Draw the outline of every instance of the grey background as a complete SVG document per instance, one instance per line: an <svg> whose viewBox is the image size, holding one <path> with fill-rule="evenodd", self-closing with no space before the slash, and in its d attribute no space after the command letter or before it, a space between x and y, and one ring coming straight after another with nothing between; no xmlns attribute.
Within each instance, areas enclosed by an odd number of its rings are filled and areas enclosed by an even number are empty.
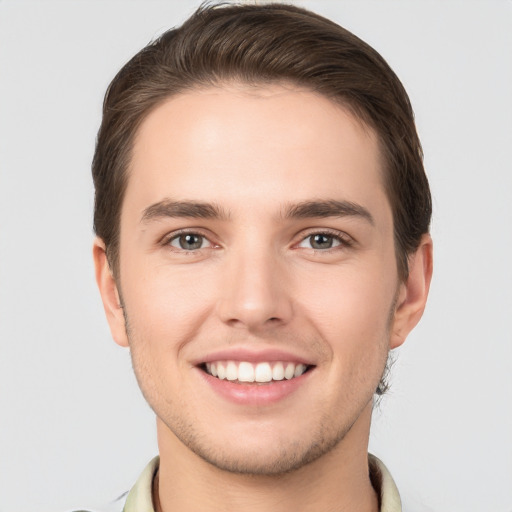
<svg viewBox="0 0 512 512"><path fill-rule="evenodd" d="M5 1L0 1L0 512L46 512L105 503L129 488L147 461L157 452L153 415L143 400L132 375L129 354L111 341L94 281L91 257L93 193L89 170L104 91L113 75L129 57L162 31L181 22L198 3L194 1ZM300 3L334 19L380 50L403 81L414 105L434 198L435 277L425 317L399 353L391 391L375 414L370 448L388 464L410 510L446 512L512 512L512 168L512 2L508 1L305 1Z"/></svg>

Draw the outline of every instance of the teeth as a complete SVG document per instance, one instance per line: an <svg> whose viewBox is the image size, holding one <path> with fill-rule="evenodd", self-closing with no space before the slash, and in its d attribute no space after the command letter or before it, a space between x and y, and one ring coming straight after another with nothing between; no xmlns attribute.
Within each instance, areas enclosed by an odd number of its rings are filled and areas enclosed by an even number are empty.
<svg viewBox="0 0 512 512"><path fill-rule="evenodd" d="M305 372L306 368L306 366L302 364L300 364L295 367L294 376L295 377L297 377L301 375Z"/></svg>
<svg viewBox="0 0 512 512"><path fill-rule="evenodd" d="M251 383L253 382L264 383L272 381L280 381L284 379L289 380L302 375L307 370L307 366L303 364L297 364L290 362L277 362L273 363L267 362L262 362L255 364L249 362L221 361L210 363L206 363L206 370L209 374L222 380L245 382Z"/></svg>
<svg viewBox="0 0 512 512"><path fill-rule="evenodd" d="M242 382L255 382L255 370L251 363L244 362L240 362L238 369L238 380Z"/></svg>
<svg viewBox="0 0 512 512"><path fill-rule="evenodd" d="M271 382L273 374L272 369L269 363L260 363L256 365L254 373L255 373L255 382Z"/></svg>
<svg viewBox="0 0 512 512"><path fill-rule="evenodd" d="M272 370L272 376L273 380L279 381L284 379L284 367L282 363L278 362L274 366Z"/></svg>
<svg viewBox="0 0 512 512"><path fill-rule="evenodd" d="M217 373L217 377L220 379L225 379L226 377L226 369L225 365L218 363L216 366ZM213 376L213 374L211 371L210 372Z"/></svg>
<svg viewBox="0 0 512 512"><path fill-rule="evenodd" d="M284 377L288 380L292 379L295 375L295 365L292 363L288 363L285 370L284 371ZM297 367L302 366L304 365L297 365ZM299 375L303 373L303 371L299 374Z"/></svg>
<svg viewBox="0 0 512 512"><path fill-rule="evenodd" d="M237 366L234 361L230 361L227 363L226 370L226 379L230 381L238 380L238 370Z"/></svg>

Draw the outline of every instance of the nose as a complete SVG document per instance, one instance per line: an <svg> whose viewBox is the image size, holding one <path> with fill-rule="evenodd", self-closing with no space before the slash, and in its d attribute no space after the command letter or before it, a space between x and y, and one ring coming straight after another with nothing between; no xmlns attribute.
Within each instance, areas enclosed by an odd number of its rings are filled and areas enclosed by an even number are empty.
<svg viewBox="0 0 512 512"><path fill-rule="evenodd" d="M218 305L218 314L221 320L233 327L245 328L250 331L257 331L272 326L283 325L289 322L293 313L293 305L289 291L290 285L287 278L286 268L277 256L269 252L235 254L226 260L220 283L221 290Z"/></svg>

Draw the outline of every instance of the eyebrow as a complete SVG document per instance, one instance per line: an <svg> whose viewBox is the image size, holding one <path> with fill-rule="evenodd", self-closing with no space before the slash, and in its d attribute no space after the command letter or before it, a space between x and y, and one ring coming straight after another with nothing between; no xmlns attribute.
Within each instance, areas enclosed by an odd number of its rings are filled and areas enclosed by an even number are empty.
<svg viewBox="0 0 512 512"><path fill-rule="evenodd" d="M286 205L282 217L288 219L326 218L331 217L359 217L374 225L374 219L368 210L359 204L348 201L330 200L315 200ZM174 218L199 218L225 220L229 218L229 214L220 206L214 203L210 203L186 200L182 201L176 201L169 199L164 199L144 209L140 222L146 223L152 220L169 217Z"/></svg>
<svg viewBox="0 0 512 512"><path fill-rule="evenodd" d="M290 205L284 210L284 218L300 218L298 219L313 218L340 217L359 217L367 221L372 225L376 225L374 219L370 212L364 207L356 203L348 201L330 200L321 200L317 201L306 201Z"/></svg>
<svg viewBox="0 0 512 512"><path fill-rule="evenodd" d="M226 220L229 216L223 208L213 203L209 203L185 200L183 201L176 201L169 199L164 199L144 209L140 222L146 223L152 220L169 217L174 218L202 218Z"/></svg>

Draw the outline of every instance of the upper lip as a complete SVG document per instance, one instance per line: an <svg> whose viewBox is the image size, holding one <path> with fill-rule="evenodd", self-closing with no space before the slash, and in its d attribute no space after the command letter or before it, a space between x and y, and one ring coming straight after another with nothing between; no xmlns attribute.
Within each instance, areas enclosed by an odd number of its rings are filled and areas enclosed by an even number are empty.
<svg viewBox="0 0 512 512"><path fill-rule="evenodd" d="M286 350L273 348L250 349L246 347L229 347L231 348L222 349L211 352L191 362L196 366L201 364L219 361L241 361L254 363L265 362L288 362L299 363L310 366L315 364L311 359Z"/></svg>

